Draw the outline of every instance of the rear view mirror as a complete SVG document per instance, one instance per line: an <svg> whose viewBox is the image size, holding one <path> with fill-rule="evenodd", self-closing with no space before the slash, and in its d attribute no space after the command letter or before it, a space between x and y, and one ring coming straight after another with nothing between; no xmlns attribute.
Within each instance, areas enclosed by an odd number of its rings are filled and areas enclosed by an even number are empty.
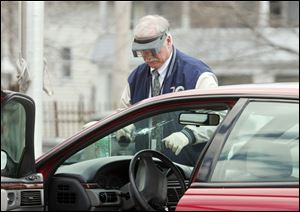
<svg viewBox="0 0 300 212"><path fill-rule="evenodd" d="M188 125L205 126L216 126L219 124L220 120L220 116L217 114L199 113L188 113L184 112L186 113L181 113L179 117L179 123L184 125Z"/></svg>

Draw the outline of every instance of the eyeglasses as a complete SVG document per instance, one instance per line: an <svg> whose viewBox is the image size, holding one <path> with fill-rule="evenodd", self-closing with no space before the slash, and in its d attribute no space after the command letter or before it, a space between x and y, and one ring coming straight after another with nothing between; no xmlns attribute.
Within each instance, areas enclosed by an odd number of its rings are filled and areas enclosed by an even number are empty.
<svg viewBox="0 0 300 212"><path fill-rule="evenodd" d="M132 50L134 57L141 57L145 51L151 51L153 56L159 53L167 36L167 34L168 33L164 32L160 34L160 35L153 38L141 39L134 39L132 47Z"/></svg>

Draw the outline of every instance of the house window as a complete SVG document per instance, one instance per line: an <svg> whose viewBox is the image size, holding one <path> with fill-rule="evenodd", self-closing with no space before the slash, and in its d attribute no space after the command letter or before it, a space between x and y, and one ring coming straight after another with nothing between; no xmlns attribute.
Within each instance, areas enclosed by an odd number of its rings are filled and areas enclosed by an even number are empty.
<svg viewBox="0 0 300 212"><path fill-rule="evenodd" d="M282 12L282 8L281 3L280 1L270 1L270 11L272 15L280 16Z"/></svg>
<svg viewBox="0 0 300 212"><path fill-rule="evenodd" d="M282 2L280 1L270 1L270 26L273 27L281 27L283 23L283 11Z"/></svg>
<svg viewBox="0 0 300 212"><path fill-rule="evenodd" d="M71 76L71 49L68 47L64 47L64 49L63 47L61 51L62 63L62 76L68 78L72 77Z"/></svg>
<svg viewBox="0 0 300 212"><path fill-rule="evenodd" d="M270 1L270 26L273 27L298 27L299 25L299 2L297 1Z"/></svg>

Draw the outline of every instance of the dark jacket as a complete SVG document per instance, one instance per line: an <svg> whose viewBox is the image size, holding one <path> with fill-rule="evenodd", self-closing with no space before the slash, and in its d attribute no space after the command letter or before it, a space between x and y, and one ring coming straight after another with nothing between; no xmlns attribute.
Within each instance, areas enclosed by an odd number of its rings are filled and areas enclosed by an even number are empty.
<svg viewBox="0 0 300 212"><path fill-rule="evenodd" d="M202 61L189 56L173 48L174 49L171 61L167 69L168 70L165 78L163 84L162 94L174 92L184 90L194 89L196 85L198 79L202 73L207 72L211 72L210 68ZM150 85L152 78L150 71L150 67L145 63L136 68L130 75L128 78L128 82L130 87L131 100L131 104L134 104L140 101L149 97L149 93Z"/></svg>

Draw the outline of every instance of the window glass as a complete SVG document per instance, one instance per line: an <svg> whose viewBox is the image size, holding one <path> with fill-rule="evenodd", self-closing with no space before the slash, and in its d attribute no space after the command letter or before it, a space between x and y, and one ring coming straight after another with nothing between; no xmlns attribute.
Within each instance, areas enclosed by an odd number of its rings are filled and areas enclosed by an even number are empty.
<svg viewBox="0 0 300 212"><path fill-rule="evenodd" d="M238 120L228 138L222 150L214 170L211 180L216 181L299 181L299 104L276 102L250 102L247 106Z"/></svg>
<svg viewBox="0 0 300 212"><path fill-rule="evenodd" d="M72 61L71 52L71 48L65 47L64 48L63 47L61 51L62 63L62 73L63 77L70 78L72 73L71 72L71 59Z"/></svg>
<svg viewBox="0 0 300 212"><path fill-rule="evenodd" d="M189 166L194 166L202 150L211 137L218 126L201 126L183 125L179 123L179 115L184 112L187 113L205 113L220 114L221 121L227 112L224 106L214 106L214 107L199 109L190 109L171 112L161 114L137 121L129 125L110 134L87 147L74 155L64 162L65 165L87 160L98 158L129 155L132 156L139 151L145 149L151 149L159 151L169 157L172 161ZM185 136L181 131L187 128L192 135L195 143L184 146L177 156L172 150L164 145L163 139L177 132L182 133L178 137L174 135L173 140L180 143L180 136Z"/></svg>
<svg viewBox="0 0 300 212"><path fill-rule="evenodd" d="M1 175L8 177L16 177L19 165L25 145L25 135L26 117L26 113L24 108L19 102L12 101L3 106L1 113L1 151L6 154L6 158L7 162L5 168L1 170Z"/></svg>

